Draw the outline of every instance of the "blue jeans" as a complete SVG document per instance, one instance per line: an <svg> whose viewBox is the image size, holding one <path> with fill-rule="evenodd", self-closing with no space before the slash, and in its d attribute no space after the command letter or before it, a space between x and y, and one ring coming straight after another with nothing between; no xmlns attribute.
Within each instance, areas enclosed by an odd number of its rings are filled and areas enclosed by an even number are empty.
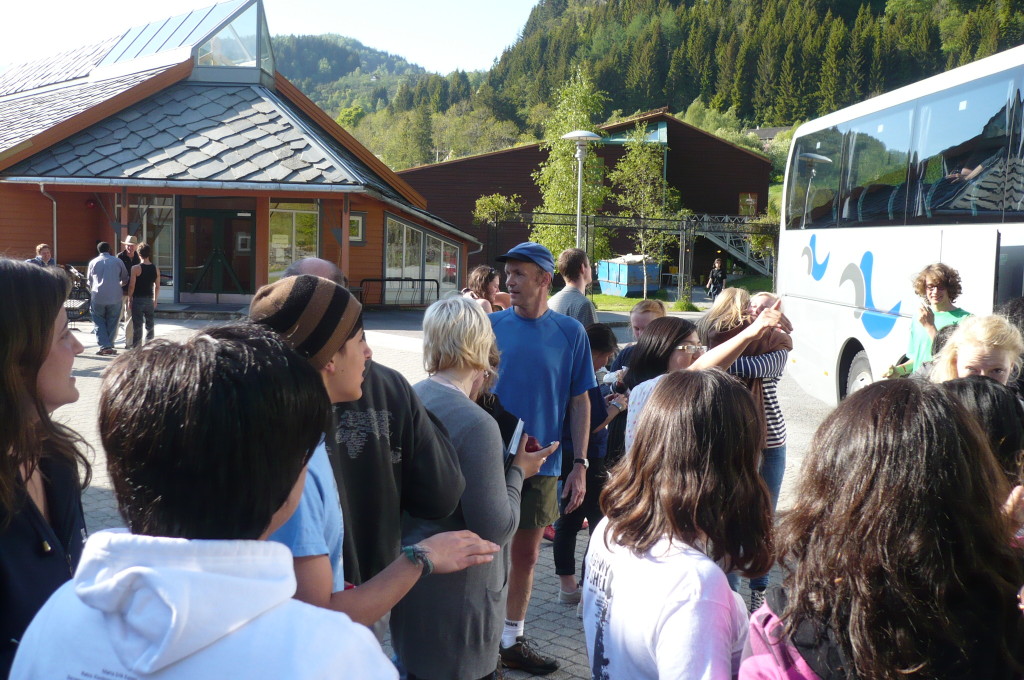
<svg viewBox="0 0 1024 680"><path fill-rule="evenodd" d="M774 515L777 504L785 470L786 452L786 444L780 446L766 448L762 453L762 459L759 470L761 476L768 488L770 493L772 510ZM751 589L766 589L768 585L768 574L750 579L749 585ZM729 583L733 590L738 590L739 582L739 575L731 572L728 576Z"/></svg>
<svg viewBox="0 0 1024 680"><path fill-rule="evenodd" d="M121 310L121 303L120 301L110 304L91 304L91 311L92 320L96 327L97 339L98 344L101 349L113 347L113 342L118 330L118 322Z"/></svg>

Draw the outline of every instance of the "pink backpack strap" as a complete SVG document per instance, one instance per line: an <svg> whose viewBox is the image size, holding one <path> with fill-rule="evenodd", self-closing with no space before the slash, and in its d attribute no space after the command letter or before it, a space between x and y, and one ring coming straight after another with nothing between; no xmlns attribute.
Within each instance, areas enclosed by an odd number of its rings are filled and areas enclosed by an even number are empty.
<svg viewBox="0 0 1024 680"><path fill-rule="evenodd" d="M819 676L814 673L789 640L783 633L783 623L766 602L750 616L748 639L744 651L739 674L740 680L820 680Z"/></svg>

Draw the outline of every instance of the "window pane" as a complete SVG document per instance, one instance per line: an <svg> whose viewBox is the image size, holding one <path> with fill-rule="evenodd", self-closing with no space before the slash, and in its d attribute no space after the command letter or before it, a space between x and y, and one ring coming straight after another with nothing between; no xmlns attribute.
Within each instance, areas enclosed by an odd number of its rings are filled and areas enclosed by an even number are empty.
<svg viewBox="0 0 1024 680"><path fill-rule="evenodd" d="M173 275L174 231L174 217L172 208L166 208L150 206L146 213L146 231L144 238L153 248L153 263L160 269L162 274L169 276Z"/></svg>
<svg viewBox="0 0 1024 680"><path fill-rule="evenodd" d="M840 226L895 223L904 225L908 192L908 154L913 108L909 106L859 118L845 128L845 140L843 193L838 206L838 218Z"/></svg>
<svg viewBox="0 0 1024 680"><path fill-rule="evenodd" d="M806 136L797 140L793 158L794 167L790 169L790 182L788 188L787 207L788 229L835 226L841 154L843 137L838 129L830 128Z"/></svg>
<svg viewBox="0 0 1024 680"><path fill-rule="evenodd" d="M438 239L428 236L426 239L426 248L424 274L423 278L437 282L437 289L439 292L442 273L442 242ZM433 283L426 286L426 293L432 295L435 290Z"/></svg>
<svg viewBox="0 0 1024 680"><path fill-rule="evenodd" d="M1002 74L945 92L922 101L918 110L917 133L914 149L919 160L916 170L919 193L911 214L919 221L950 223L980 220L1001 220L1004 203L1003 185L1006 172L1011 113L1007 105L1012 88L1012 80Z"/></svg>
<svg viewBox="0 0 1024 680"><path fill-rule="evenodd" d="M421 266L422 258L422 249L423 233L406 226L405 229L406 245L405 254L405 264L403 276L416 279L423 278Z"/></svg>
<svg viewBox="0 0 1024 680"><path fill-rule="evenodd" d="M390 278L401 277L404 258L404 225L388 218L387 224L386 261L386 277Z"/></svg>
<svg viewBox="0 0 1024 680"><path fill-rule="evenodd" d="M318 213L295 213L295 252L293 261L309 257L316 257L318 253L318 235L319 227Z"/></svg>
<svg viewBox="0 0 1024 680"><path fill-rule="evenodd" d="M458 250L456 247L446 243L443 247L443 262L444 272L441 284L441 289L440 293L442 297L447 293L457 289L458 273Z"/></svg>
<svg viewBox="0 0 1024 680"><path fill-rule="evenodd" d="M1009 167L1004 187L1005 205L1004 220L1018 222L1024 220L1024 134L1022 134L1022 124L1024 124L1024 107L1022 107L1022 94L1019 85L1013 96L1013 120L1010 150Z"/></svg>
<svg viewBox="0 0 1024 680"><path fill-rule="evenodd" d="M257 6L253 5L210 40L198 49L198 65L203 66L240 66L253 67L257 65Z"/></svg>
<svg viewBox="0 0 1024 680"><path fill-rule="evenodd" d="M294 245L293 240L293 213L286 212L270 211L270 236L268 281L272 282L279 279L288 265L292 262Z"/></svg>
<svg viewBox="0 0 1024 680"><path fill-rule="evenodd" d="M362 215L350 215L349 237L350 241L364 241L364 219Z"/></svg>

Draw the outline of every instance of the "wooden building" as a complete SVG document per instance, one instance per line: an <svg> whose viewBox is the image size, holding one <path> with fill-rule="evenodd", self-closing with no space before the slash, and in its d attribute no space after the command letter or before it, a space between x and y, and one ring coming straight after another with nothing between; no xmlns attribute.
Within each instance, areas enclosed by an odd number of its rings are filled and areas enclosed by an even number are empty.
<svg viewBox="0 0 1024 680"><path fill-rule="evenodd" d="M462 285L469 249L480 246L474 237L427 211L427 200L352 137L274 69L274 58L261 0L233 0L133 29L108 40L0 72L0 252L13 257L31 257L37 243L49 242L59 263L83 264L94 257L99 240L118 244L128 234L154 245L155 261L174 281L160 290L165 300L181 303L246 303L258 287L277 278L292 260L317 255L340 264L354 285L374 279L376 302L426 302ZM386 278L413 280L383 291L379 282Z"/></svg>
<svg viewBox="0 0 1024 680"><path fill-rule="evenodd" d="M648 139L665 147L665 175L669 184L679 190L683 205L696 213L718 215L756 215L767 211L771 164L766 157L738 146L681 121L668 113L667 109L660 109L600 127L606 143L593 143L590 148L600 156L609 170L625 154L624 137L639 124L648 124ZM470 255L470 264L491 263L498 251L529 237L525 227L507 229L510 233L488 234L488 226L474 225L472 215L476 200L481 196L495 193L520 195L524 201L524 211L536 211L543 201L531 175L548 156L537 144L533 144L404 170L397 173L429 201L432 211L488 245L487 249ZM612 241L625 252L630 247L627 240ZM606 204L605 211L613 214L615 206Z"/></svg>

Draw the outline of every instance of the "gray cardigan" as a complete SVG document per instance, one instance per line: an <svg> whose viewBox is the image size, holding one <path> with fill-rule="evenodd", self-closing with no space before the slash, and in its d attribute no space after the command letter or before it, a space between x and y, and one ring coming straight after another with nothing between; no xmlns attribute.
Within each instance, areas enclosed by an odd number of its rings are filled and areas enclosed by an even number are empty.
<svg viewBox="0 0 1024 680"><path fill-rule="evenodd" d="M479 678L494 670L505 613L510 540L518 527L523 471L515 466L503 473L503 444L497 424L489 415L460 392L432 380L425 380L412 387L427 409L445 425L456 450L466 484L459 506L450 517L440 520L423 520L404 515L403 520L403 544L411 544L438 532L467 529L502 546L502 551L488 564L478 565L453 574L431 575L420 580L392 611L391 626L393 647L404 665L411 673L424 678L469 680Z"/></svg>

